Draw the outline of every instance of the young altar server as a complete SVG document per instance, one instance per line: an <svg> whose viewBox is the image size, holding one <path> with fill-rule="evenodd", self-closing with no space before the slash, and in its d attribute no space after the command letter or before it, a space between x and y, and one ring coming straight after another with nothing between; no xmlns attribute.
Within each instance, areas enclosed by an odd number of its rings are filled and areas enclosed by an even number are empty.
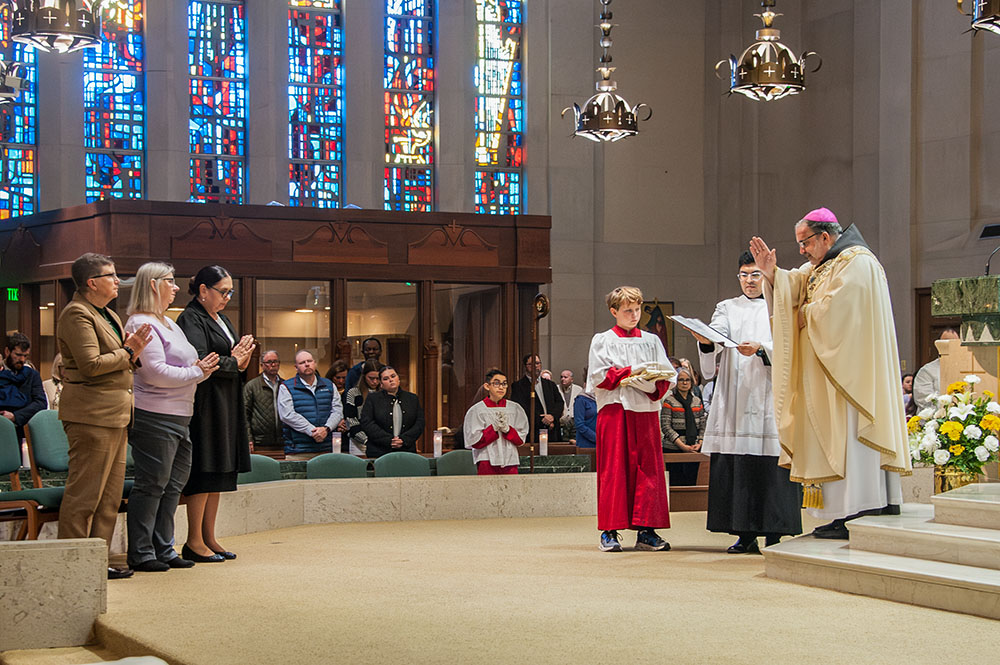
<svg viewBox="0 0 1000 665"><path fill-rule="evenodd" d="M498 369L491 369L486 375L484 387L487 397L473 405L466 414L464 422L464 438L467 447L471 447L479 475L517 474L519 462L518 446L522 445L528 434L529 422L523 408L516 402L505 399L508 387L507 377Z"/></svg>
<svg viewBox="0 0 1000 665"><path fill-rule="evenodd" d="M670 550L670 545L656 534L655 529L670 527L664 463L660 438L659 410L664 396L676 376L658 336L638 329L643 299L641 291L636 287L620 286L607 295L606 302L616 323L610 330L595 335L591 343L588 366L587 391L594 394L597 402L596 451L598 494L598 529L602 531L599 547L602 551L621 551L619 529L637 529L636 549L649 551Z"/></svg>
<svg viewBox="0 0 1000 665"><path fill-rule="evenodd" d="M776 544L781 536L801 534L801 487L789 479L789 470L778 466L780 447L774 413L770 359L773 353L770 318L763 294L763 275L750 251L744 251L739 258L738 279L743 295L718 302L710 326L739 344L737 348L727 348L693 333L699 344L700 367L705 378L715 377L718 358L718 374L702 450L711 456L707 526L709 531L727 533L737 536L739 540L727 549L728 553L760 553L757 538L764 535L766 546Z"/></svg>

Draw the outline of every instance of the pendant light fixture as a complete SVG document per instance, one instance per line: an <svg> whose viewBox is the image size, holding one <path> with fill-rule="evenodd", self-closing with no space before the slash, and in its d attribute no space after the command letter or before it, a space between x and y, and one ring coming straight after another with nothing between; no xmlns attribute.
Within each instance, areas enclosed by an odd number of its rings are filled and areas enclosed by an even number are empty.
<svg viewBox="0 0 1000 665"><path fill-rule="evenodd" d="M641 108L645 110L645 117L641 118L644 122L651 117L651 110L646 104L638 104L634 107L616 93L617 83L610 78L616 68L611 65L612 60L610 49L612 45L611 31L614 26L609 6L612 0L600 0L603 6L598 27L601 31L600 45L603 51L597 71L601 77L596 84L597 94L590 98L582 108L577 104L573 104L575 126L574 135L583 137L596 142L614 142L638 133L638 116ZM563 118L571 107L567 107L562 112Z"/></svg>
<svg viewBox="0 0 1000 665"><path fill-rule="evenodd" d="M11 6L11 36L16 41L27 44L43 51L55 53L68 53L99 45L101 41L101 7L107 0L2 0Z"/></svg>
<svg viewBox="0 0 1000 665"><path fill-rule="evenodd" d="M1000 0L957 0L957 8L963 14L971 17L971 30L977 33L981 30L986 30L1000 35ZM964 12L964 4L971 4L972 9L971 13Z"/></svg>
<svg viewBox="0 0 1000 665"><path fill-rule="evenodd" d="M772 26L777 15L773 10L776 0L762 0L763 13L754 15L761 18L764 27L756 31L756 42L746 49L739 59L731 55L728 61L731 70L729 94L736 93L742 94L756 101L770 101L780 99L805 90L804 67L806 59L817 54L811 51L796 57L793 51L779 42L780 31ZM716 66L716 75L720 77L719 69L727 60L721 60ZM813 71L818 71L822 63L821 59Z"/></svg>

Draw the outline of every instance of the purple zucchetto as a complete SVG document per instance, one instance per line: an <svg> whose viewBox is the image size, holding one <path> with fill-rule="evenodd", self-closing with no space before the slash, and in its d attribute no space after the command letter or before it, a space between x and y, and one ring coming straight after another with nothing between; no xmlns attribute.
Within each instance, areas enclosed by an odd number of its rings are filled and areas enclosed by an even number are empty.
<svg viewBox="0 0 1000 665"><path fill-rule="evenodd" d="M817 222L834 223L839 223L834 213L827 208L821 207L822 208L815 209L806 214L802 219L805 220Z"/></svg>

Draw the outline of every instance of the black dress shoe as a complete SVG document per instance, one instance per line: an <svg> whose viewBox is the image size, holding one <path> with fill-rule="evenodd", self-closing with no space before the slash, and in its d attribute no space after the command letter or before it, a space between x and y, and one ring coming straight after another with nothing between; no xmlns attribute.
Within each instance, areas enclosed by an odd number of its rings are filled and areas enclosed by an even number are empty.
<svg viewBox="0 0 1000 665"><path fill-rule="evenodd" d="M842 524L823 530L816 529L812 535L817 538L824 539L830 539L849 540L849 531L845 524L841 523Z"/></svg>
<svg viewBox="0 0 1000 665"><path fill-rule="evenodd" d="M900 505L890 504L885 507L881 509L881 515L901 515L901 510Z"/></svg>
<svg viewBox="0 0 1000 665"><path fill-rule="evenodd" d="M125 579L133 576L134 572L128 568L118 568L109 566L107 570L107 575L109 580L120 579Z"/></svg>
<svg viewBox="0 0 1000 665"><path fill-rule="evenodd" d="M230 551L223 550L221 551L217 551L213 550L217 555L221 556L227 560L233 560L237 558L236 554Z"/></svg>
<svg viewBox="0 0 1000 665"><path fill-rule="evenodd" d="M192 550L185 544L182 548L182 557L192 562L201 563L222 562L226 560L220 554L213 554L209 556L205 556L198 554Z"/></svg>
<svg viewBox="0 0 1000 665"><path fill-rule="evenodd" d="M736 543L727 549L727 553L734 554L744 554L748 553L753 554L759 554L760 552L756 538L748 539L740 538Z"/></svg>
<svg viewBox="0 0 1000 665"><path fill-rule="evenodd" d="M171 567L166 563L155 559L144 561L132 566L133 570L143 572L167 572Z"/></svg>
<svg viewBox="0 0 1000 665"><path fill-rule="evenodd" d="M765 547L770 547L779 544L781 536L767 536L765 539Z"/></svg>
<svg viewBox="0 0 1000 665"><path fill-rule="evenodd" d="M177 568L181 569L190 568L196 565L194 561L177 556L164 562L166 564L171 568Z"/></svg>

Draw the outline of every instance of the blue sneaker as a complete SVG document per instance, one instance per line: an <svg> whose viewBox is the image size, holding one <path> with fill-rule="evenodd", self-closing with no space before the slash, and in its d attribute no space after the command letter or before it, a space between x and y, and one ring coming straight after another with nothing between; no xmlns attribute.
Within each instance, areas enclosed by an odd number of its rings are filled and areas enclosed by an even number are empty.
<svg viewBox="0 0 1000 665"><path fill-rule="evenodd" d="M638 531L635 549L642 551L670 551L670 545L666 541L659 537L653 529L649 528Z"/></svg>
<svg viewBox="0 0 1000 665"><path fill-rule="evenodd" d="M606 552L619 552L623 550L620 544L620 536L617 531L611 530L609 531L603 531L601 535L599 547L600 550Z"/></svg>

